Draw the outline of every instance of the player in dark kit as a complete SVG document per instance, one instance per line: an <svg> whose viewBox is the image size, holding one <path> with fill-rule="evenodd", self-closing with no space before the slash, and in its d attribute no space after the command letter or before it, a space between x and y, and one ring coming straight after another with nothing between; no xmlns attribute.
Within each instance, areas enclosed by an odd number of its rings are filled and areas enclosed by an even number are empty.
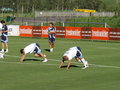
<svg viewBox="0 0 120 90"><path fill-rule="evenodd" d="M6 45L6 54L8 51L8 36L7 38L8 34L8 28L4 20L2 20L1 23L3 26L2 25L2 30L0 31L1 33L1 38L2 48L1 52L4 52L4 48Z"/></svg>
<svg viewBox="0 0 120 90"><path fill-rule="evenodd" d="M54 45L55 39L56 29L53 25L53 23L50 23L50 27L48 29L48 36L49 42L50 52L53 52Z"/></svg>

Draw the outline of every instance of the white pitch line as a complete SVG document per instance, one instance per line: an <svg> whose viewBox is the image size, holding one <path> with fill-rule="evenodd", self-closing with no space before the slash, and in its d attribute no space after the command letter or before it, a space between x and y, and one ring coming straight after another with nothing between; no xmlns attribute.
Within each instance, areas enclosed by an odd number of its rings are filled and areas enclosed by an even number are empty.
<svg viewBox="0 0 120 90"><path fill-rule="evenodd" d="M108 49L119 50L118 48L114 48L106 47L98 47L96 48L103 49Z"/></svg>
<svg viewBox="0 0 120 90"><path fill-rule="evenodd" d="M111 68L120 68L120 66L112 66L106 65L102 65L90 64L96 67L100 67Z"/></svg>
<svg viewBox="0 0 120 90"><path fill-rule="evenodd" d="M116 66L104 65L93 64L89 64L90 66L99 67L112 68L119 68L120 70L120 66ZM0 61L2 63L10 63L23 64L36 64L34 63L26 63L14 62L10 62ZM7 55L4 56L14 57L19 58L21 57L19 56ZM59 60L55 59L50 59L48 60L55 61L59 62ZM56 64L46 64L47 65L58 65ZM75 63L76 63L76 62L72 62ZM41 65L40 63L39 65ZM77 64L78 64L79 63L77 63ZM44 65L45 65L45 64L44 64Z"/></svg>
<svg viewBox="0 0 120 90"><path fill-rule="evenodd" d="M4 61L0 61L0 63L4 63L13 64L21 64L22 66L22 64L35 65L48 65L52 66L55 65L56 66L58 64L46 64L34 63L26 63L16 62L12 62Z"/></svg>

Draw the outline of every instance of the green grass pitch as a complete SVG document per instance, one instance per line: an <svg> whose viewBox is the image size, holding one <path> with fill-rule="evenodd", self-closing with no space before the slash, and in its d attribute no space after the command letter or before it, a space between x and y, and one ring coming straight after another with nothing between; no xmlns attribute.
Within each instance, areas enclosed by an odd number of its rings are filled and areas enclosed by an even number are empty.
<svg viewBox="0 0 120 90"><path fill-rule="evenodd" d="M102 42L96 41L80 40L60 39L56 39L54 52L52 53L51 53L45 50L49 49L48 42L48 40L44 38L34 38L14 37L9 37L9 53L5 54L5 59L0 59L0 90L120 90L120 43L118 42L105 42L107 41ZM64 68L59 69L58 66L61 60L61 58L65 51L72 46L79 46L82 48L82 52L85 59L89 62L90 66L89 68L83 70L82 68L82 64L75 61L75 59L72 60L72 65L68 71ZM49 61L46 63L41 62L42 58L36 58L32 55L34 54L27 55L26 59L27 60L22 63L19 62L20 56L19 50L29 44L34 43L32 42L36 42L40 44L42 51L42 52L46 54ZM66 63L63 65L67 65L67 61Z"/></svg>

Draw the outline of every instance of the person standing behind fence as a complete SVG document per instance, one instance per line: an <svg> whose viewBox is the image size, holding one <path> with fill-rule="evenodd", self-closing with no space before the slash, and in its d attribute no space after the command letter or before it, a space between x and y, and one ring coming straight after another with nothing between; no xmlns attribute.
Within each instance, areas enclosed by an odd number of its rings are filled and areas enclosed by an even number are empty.
<svg viewBox="0 0 120 90"><path fill-rule="evenodd" d="M50 26L48 29L48 36L49 42L50 52L53 52L54 45L55 39L56 29L53 25L55 24L51 23L49 24Z"/></svg>
<svg viewBox="0 0 120 90"><path fill-rule="evenodd" d="M2 50L0 52L4 52L4 49L6 45L6 51L5 51L7 54L8 50L8 36L7 38L8 34L8 28L4 20L2 20L1 23L3 26L2 25L2 30L0 31L1 35Z"/></svg>

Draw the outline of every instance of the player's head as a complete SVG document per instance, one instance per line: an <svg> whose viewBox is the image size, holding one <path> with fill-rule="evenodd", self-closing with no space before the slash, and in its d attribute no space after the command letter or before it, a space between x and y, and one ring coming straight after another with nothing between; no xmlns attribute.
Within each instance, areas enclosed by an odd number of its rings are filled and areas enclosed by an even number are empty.
<svg viewBox="0 0 120 90"><path fill-rule="evenodd" d="M62 60L63 58L63 62L69 59L68 58L67 56L63 56Z"/></svg>
<svg viewBox="0 0 120 90"><path fill-rule="evenodd" d="M51 21L51 23L49 23L50 27L52 27L54 25Z"/></svg>
<svg viewBox="0 0 120 90"><path fill-rule="evenodd" d="M6 22L3 20L1 20L1 23L4 24Z"/></svg>
<svg viewBox="0 0 120 90"><path fill-rule="evenodd" d="M23 54L24 53L24 49L20 49L20 53Z"/></svg>

